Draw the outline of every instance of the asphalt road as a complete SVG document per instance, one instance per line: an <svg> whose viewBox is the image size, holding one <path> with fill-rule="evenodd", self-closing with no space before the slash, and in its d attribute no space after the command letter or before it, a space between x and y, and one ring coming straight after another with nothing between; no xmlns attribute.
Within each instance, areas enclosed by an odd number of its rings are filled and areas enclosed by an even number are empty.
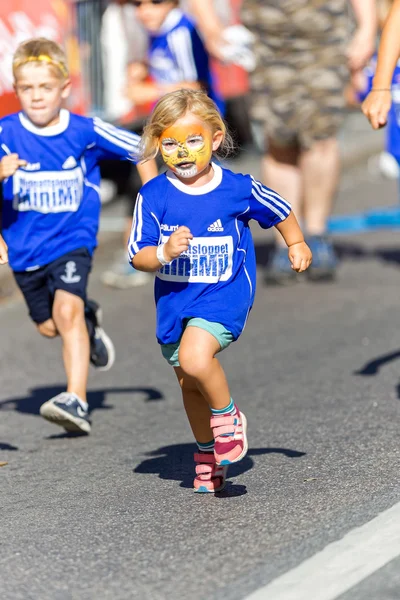
<svg viewBox="0 0 400 600"><path fill-rule="evenodd" d="M256 302L243 337L221 356L235 398L248 418L250 451L244 460L230 469L228 489L216 497L192 494L194 446L173 373L162 358L154 337L154 312L151 286L131 291L113 291L102 286L99 278L117 246L116 234L103 234L90 286L91 295L102 302L106 328L115 342L118 358L111 372L90 374L89 391L93 428L90 437L70 438L38 415L41 404L64 388L59 341L41 339L29 321L22 301L15 295L0 306L2 386L0 392L0 460L9 463L0 469L0 596L2 600L199 600L223 598L241 600L267 585L399 502L400 434L400 332L399 328L400 232L386 231L334 238L342 260L336 284L310 284L304 276L292 288L265 288L261 272L270 248L271 236L255 228L260 274ZM394 182L377 180L361 168L346 175L337 206L339 211L396 203ZM400 597L399 559L393 550L391 560L341 594L328 596L342 600L391 600ZM315 588L308 600L325 600L323 588Z"/></svg>

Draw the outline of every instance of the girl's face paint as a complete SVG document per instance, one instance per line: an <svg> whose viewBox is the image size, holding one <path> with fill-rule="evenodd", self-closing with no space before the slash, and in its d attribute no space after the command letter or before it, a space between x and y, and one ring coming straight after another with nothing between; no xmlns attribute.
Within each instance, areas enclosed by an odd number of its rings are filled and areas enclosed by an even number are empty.
<svg viewBox="0 0 400 600"><path fill-rule="evenodd" d="M164 131L160 139L160 150L163 158L168 167L179 177L187 179L194 177L202 173L207 167L211 161L213 149L213 137L211 129L202 121L191 113L187 113L185 116L179 119L171 126Z"/></svg>

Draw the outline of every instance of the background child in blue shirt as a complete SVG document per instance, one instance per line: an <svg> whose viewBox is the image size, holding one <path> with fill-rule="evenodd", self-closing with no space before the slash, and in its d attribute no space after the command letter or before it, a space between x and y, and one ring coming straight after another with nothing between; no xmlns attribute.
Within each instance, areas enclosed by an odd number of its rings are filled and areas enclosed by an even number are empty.
<svg viewBox="0 0 400 600"><path fill-rule="evenodd" d="M100 207L99 189L100 177L98 163L101 158L131 159L138 146L139 137L96 119L76 115L61 107L70 93L71 86L64 52L57 44L44 38L36 38L20 44L13 58L13 69L16 92L23 110L0 120L0 179L3 183L3 235L8 246L10 266L27 303L30 315L42 335L51 338L59 334L63 343L63 357L67 380L67 391L43 404L40 411L43 417L71 431L90 432L90 425L86 395L89 359L95 367L106 371L114 363L114 346L102 328L100 307L94 302L87 300L86 291L99 223ZM138 166L144 182L157 173L155 164Z"/></svg>
<svg viewBox="0 0 400 600"><path fill-rule="evenodd" d="M136 10L136 16L149 34L149 42L147 64L135 63L130 66L130 83L128 91L128 95L133 102L141 103L148 102L155 102L165 94L184 87L194 89L203 89L215 102L222 112L223 102L216 89L210 69L208 54L193 22L179 9L179 1L171 0L132 0ZM146 81L147 74L151 76L151 81Z"/></svg>
<svg viewBox="0 0 400 600"><path fill-rule="evenodd" d="M289 248L288 254L294 270L302 272L311 264L311 253L289 204L278 194L247 175L236 174L211 162L213 153L230 145L225 125L215 103L201 91L180 90L166 95L157 104L143 133L144 158L153 158L159 151L170 170L147 183L140 192L135 210L129 249L134 267L142 271L156 272L155 295L157 310L157 338L164 356L174 368L182 389L184 405L199 449L195 456L196 472L194 487L196 492L215 492L224 488L227 465L241 460L247 452L246 419L232 400L224 372L216 354L238 338L243 330L254 300L256 280L256 259L249 223L253 218L264 228L277 227Z"/></svg>

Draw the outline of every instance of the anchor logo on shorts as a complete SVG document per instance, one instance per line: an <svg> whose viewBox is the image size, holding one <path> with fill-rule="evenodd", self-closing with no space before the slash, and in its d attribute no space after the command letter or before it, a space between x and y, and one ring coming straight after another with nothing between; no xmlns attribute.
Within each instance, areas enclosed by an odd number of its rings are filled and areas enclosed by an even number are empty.
<svg viewBox="0 0 400 600"><path fill-rule="evenodd" d="M77 272L76 263L73 261L68 261L65 266L65 275L61 275L60 277L65 283L70 284L79 282L81 280L81 276L79 275L75 275L73 274Z"/></svg>

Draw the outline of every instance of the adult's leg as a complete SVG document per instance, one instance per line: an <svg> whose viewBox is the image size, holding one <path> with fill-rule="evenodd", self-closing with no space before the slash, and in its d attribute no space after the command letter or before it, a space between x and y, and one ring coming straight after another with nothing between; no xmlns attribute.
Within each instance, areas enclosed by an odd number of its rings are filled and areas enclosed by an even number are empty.
<svg viewBox="0 0 400 600"><path fill-rule="evenodd" d="M57 289L55 294L53 306L53 319L57 329L62 339L63 345L63 357L64 365L67 377L67 392L75 393L81 400L86 401L86 394L89 364L90 350L89 337L87 327L84 316L84 301L79 297L63 290Z"/></svg>
<svg viewBox="0 0 400 600"><path fill-rule="evenodd" d="M279 147L273 140L268 140L268 153L262 158L262 174L264 183L273 190L277 192L291 204L293 212L300 221L303 215L302 198L302 176L299 164L299 149L297 145ZM284 248L285 244L281 236L277 233L277 242Z"/></svg>
<svg viewBox="0 0 400 600"><path fill-rule="evenodd" d="M340 161L338 141L334 136L327 139L315 141L311 147L301 151L299 161L300 170L303 184L303 195L304 201L303 210L305 229L306 233L311 236L318 236L326 234L327 222L330 215L339 180L340 166Z"/></svg>

